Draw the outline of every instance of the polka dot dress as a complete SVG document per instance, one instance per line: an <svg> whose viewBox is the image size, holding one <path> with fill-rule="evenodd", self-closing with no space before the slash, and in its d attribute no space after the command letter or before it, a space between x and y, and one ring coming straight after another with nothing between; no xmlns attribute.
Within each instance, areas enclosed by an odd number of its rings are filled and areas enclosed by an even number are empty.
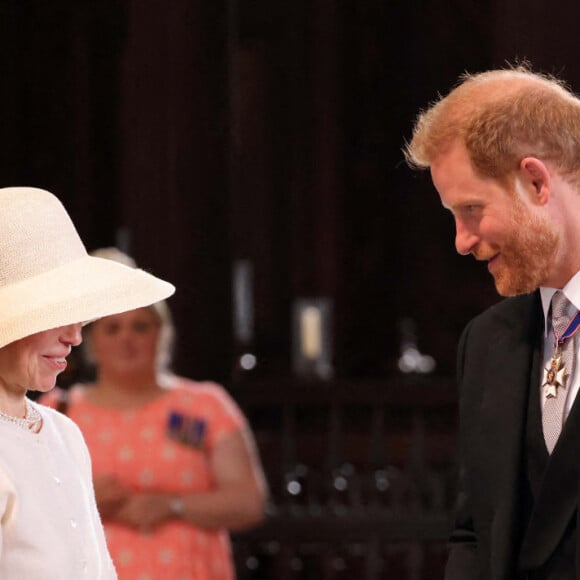
<svg viewBox="0 0 580 580"><path fill-rule="evenodd" d="M207 459L219 438L243 427L246 420L235 403L222 387L213 383L198 383L180 378L163 395L135 410L121 412L94 405L85 397L86 387L78 385L71 388L67 413L81 428L91 453L94 475L112 474L125 485L136 490L185 494L211 490L212 480ZM104 525L109 549L121 580L232 580L234 576L228 534L224 531L207 531L179 521L169 521L150 533L144 533L104 520ZM58 394L53 391L41 401L50 406L56 406Z"/></svg>

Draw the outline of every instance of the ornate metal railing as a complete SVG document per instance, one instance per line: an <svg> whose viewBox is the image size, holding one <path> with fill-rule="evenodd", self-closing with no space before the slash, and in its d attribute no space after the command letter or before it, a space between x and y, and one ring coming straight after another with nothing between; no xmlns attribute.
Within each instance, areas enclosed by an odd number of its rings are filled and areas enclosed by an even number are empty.
<svg viewBox="0 0 580 580"><path fill-rule="evenodd" d="M269 514L264 524L250 531L232 535L239 580L384 580L422 580L441 578L446 554L446 541L450 528L455 491L456 392L452 381L439 379L401 379L382 382L333 381L321 383L290 380L249 382L233 385L231 389L252 424L271 490Z"/></svg>

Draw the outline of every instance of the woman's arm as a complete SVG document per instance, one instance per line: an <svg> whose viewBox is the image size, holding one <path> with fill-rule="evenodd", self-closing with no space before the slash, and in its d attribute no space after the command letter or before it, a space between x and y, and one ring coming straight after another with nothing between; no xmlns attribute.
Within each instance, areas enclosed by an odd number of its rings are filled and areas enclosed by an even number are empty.
<svg viewBox="0 0 580 580"><path fill-rule="evenodd" d="M247 528L260 522L264 517L267 494L267 487L253 437L248 428L242 428L223 437L216 442L209 459L214 485L212 490L202 493L189 493L181 495L157 493L137 493L128 498L121 509L117 512L115 519L131 526L146 530L154 527L170 519L181 519L202 528L235 530Z"/></svg>

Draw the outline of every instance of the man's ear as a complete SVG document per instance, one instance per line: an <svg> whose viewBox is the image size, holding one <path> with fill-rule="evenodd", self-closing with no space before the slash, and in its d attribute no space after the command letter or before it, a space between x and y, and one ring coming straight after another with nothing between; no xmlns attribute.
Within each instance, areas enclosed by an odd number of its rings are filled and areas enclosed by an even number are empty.
<svg viewBox="0 0 580 580"><path fill-rule="evenodd" d="M539 159L535 157L525 157L520 161L519 170L519 176L522 180L525 186L527 191L531 191L534 198L532 201L538 204L543 205L547 203L551 194L551 176L548 167Z"/></svg>

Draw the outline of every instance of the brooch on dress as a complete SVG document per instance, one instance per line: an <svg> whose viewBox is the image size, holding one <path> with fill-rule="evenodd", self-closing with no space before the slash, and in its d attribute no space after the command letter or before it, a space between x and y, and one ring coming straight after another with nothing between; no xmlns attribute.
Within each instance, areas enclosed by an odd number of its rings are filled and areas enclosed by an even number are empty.
<svg viewBox="0 0 580 580"><path fill-rule="evenodd" d="M169 414L167 426L167 433L170 438L188 446L200 449L203 447L207 425L205 420L190 416L174 411Z"/></svg>

